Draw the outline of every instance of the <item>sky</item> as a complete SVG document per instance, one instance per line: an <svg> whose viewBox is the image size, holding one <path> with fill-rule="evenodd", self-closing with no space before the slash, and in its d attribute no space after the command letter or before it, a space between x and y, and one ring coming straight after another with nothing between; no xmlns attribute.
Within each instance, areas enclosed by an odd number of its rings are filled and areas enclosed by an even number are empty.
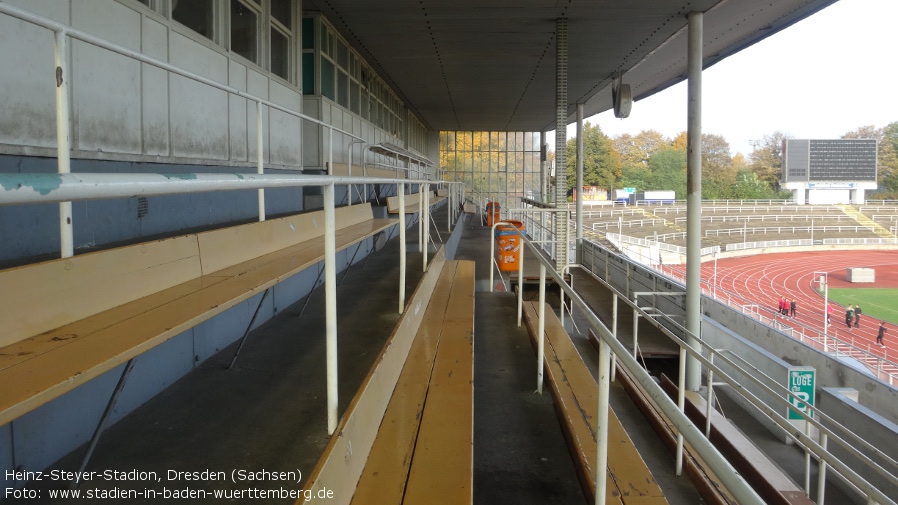
<svg viewBox="0 0 898 505"><path fill-rule="evenodd" d="M878 128L898 120L898 68L894 64L898 38L898 0L840 0L835 4L703 71L702 131L723 136L729 142L732 154L741 153L747 157L752 150L751 143L778 130L798 138L837 138L862 126L873 125ZM684 82L634 103L629 119L617 119L610 110L585 120L598 125L606 135L634 134L652 128L670 139L686 129L687 93ZM576 135L575 124L568 128L568 139Z"/></svg>

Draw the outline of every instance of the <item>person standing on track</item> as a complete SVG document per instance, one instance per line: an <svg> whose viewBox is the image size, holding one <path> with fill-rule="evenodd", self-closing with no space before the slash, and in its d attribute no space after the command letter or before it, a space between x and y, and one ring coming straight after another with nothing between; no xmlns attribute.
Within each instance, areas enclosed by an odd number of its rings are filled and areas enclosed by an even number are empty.
<svg viewBox="0 0 898 505"><path fill-rule="evenodd" d="M854 326L855 328L859 328L859 323L862 313L861 309L859 305L855 305L854 312Z"/></svg>
<svg viewBox="0 0 898 505"><path fill-rule="evenodd" d="M885 327L885 325L884 321L882 321L878 331L877 339L876 337L876 343L881 346L884 346L883 339L884 335L887 330Z"/></svg>
<svg viewBox="0 0 898 505"><path fill-rule="evenodd" d="M796 310L797 306L796 302L794 298L793 297L790 301L790 316L795 318L796 314Z"/></svg>
<svg viewBox="0 0 898 505"><path fill-rule="evenodd" d="M852 306L853 305L848 305L846 312L845 319L846 317L846 324L849 331L853 330L852 329L852 324L854 317L854 312Z"/></svg>

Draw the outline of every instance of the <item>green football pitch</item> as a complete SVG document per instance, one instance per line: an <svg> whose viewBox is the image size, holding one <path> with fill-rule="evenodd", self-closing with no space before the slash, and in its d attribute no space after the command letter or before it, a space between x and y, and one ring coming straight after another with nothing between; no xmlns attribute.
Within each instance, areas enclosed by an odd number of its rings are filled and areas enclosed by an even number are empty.
<svg viewBox="0 0 898 505"><path fill-rule="evenodd" d="M829 290L829 299L843 306L859 304L863 313L861 322L862 326L865 320L873 319L891 322L898 324L898 289L886 288L833 288Z"/></svg>

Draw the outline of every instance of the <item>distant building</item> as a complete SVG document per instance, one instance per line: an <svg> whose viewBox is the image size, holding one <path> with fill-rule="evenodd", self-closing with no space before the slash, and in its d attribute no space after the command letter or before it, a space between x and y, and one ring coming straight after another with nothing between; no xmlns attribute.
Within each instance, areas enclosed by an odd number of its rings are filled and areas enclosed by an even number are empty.
<svg viewBox="0 0 898 505"><path fill-rule="evenodd" d="M608 191L604 188L597 186L583 186L583 201L604 201L608 200ZM577 198L577 191L575 187L572 191L572 196L575 201Z"/></svg>
<svg viewBox="0 0 898 505"><path fill-rule="evenodd" d="M794 201L798 204L863 204L865 200L865 190L875 190L877 186L877 139L826 139L820 140L790 139L784 141L783 150L782 187L792 191Z"/></svg>

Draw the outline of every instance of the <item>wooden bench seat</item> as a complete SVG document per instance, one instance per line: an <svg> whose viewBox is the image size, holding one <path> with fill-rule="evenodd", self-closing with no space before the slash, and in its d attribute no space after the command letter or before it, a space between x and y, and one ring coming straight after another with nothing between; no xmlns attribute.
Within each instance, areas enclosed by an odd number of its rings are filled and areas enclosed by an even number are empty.
<svg viewBox="0 0 898 505"><path fill-rule="evenodd" d="M0 389L0 426L7 423L198 324L254 296L323 259L323 211L318 211L81 255L0 271L0 383L16 385ZM395 219L374 220L369 204L337 208L336 249L343 250L396 224Z"/></svg>
<svg viewBox="0 0 898 505"><path fill-rule="evenodd" d="M553 393L557 412L567 439L588 502L592 504L595 500L596 444L596 430L598 386L576 348L552 310L547 306L545 312L545 374ZM667 504L666 498L614 412L609 408L608 417L608 454L606 503L640 504ZM538 325L538 304L534 302L524 302L524 317L535 346Z"/></svg>
<svg viewBox="0 0 898 505"><path fill-rule="evenodd" d="M352 501L354 505L370 504L431 503L462 504L472 502L473 454L473 343L474 275L473 262L447 262L436 287L388 405Z"/></svg>
<svg viewBox="0 0 898 505"><path fill-rule="evenodd" d="M417 193L413 194L405 195L405 212L408 214L416 213L420 211L419 198ZM399 214L399 196L391 196L387 198L387 210L388 214ZM429 201L432 208L448 198L445 196L437 196L431 195Z"/></svg>

